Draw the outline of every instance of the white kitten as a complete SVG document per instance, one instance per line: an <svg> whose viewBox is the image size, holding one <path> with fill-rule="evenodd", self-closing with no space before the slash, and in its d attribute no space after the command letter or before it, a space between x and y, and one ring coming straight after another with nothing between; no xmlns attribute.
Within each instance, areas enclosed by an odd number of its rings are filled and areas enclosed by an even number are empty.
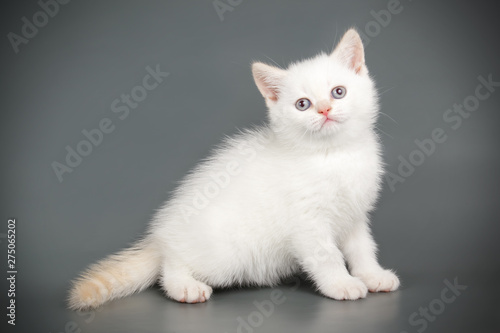
<svg viewBox="0 0 500 333"><path fill-rule="evenodd" d="M132 247L109 257L93 265L74 282L69 299L70 308L77 309L96 307L111 299L121 297L143 289L159 280L167 295L180 302L196 303L209 300L213 288L235 285L276 285L284 277L304 270L323 295L339 300L364 298L368 292L391 291L398 288L399 280L395 274L382 268L376 260L376 247L369 230L369 212L373 209L379 190L382 171L378 140L374 130L378 109L376 90L365 65L363 45L357 32L350 29L331 55L321 54L314 58L293 64L286 70L255 62L252 67L255 81L269 108L269 125L230 138L183 180L171 199L158 211L145 238Z"/></svg>

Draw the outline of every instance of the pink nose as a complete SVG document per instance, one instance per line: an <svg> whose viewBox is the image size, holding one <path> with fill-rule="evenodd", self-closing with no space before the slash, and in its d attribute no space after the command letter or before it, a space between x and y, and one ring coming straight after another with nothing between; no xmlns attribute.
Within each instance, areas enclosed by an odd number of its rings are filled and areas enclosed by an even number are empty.
<svg viewBox="0 0 500 333"><path fill-rule="evenodd" d="M317 107L317 112L326 116L329 114L327 113L331 111L331 106L329 101L327 101L323 100L323 101L318 102Z"/></svg>
<svg viewBox="0 0 500 333"><path fill-rule="evenodd" d="M330 106L326 106L328 107L318 108L318 113L322 114L326 116L327 116L330 111L331 111L331 107Z"/></svg>

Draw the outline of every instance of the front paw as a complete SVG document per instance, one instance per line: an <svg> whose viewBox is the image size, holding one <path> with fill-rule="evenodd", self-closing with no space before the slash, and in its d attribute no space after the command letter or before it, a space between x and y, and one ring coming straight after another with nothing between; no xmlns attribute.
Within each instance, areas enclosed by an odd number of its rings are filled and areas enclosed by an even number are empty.
<svg viewBox="0 0 500 333"><path fill-rule="evenodd" d="M380 270L365 272L358 274L354 275L358 277L364 282L370 292L389 292L398 289L400 283L399 279L392 271L380 269Z"/></svg>
<svg viewBox="0 0 500 333"><path fill-rule="evenodd" d="M339 279L335 279L330 285L325 288L322 288L322 293L326 296L338 300L354 300L366 297L368 291L366 286L360 279L351 276L347 276Z"/></svg>

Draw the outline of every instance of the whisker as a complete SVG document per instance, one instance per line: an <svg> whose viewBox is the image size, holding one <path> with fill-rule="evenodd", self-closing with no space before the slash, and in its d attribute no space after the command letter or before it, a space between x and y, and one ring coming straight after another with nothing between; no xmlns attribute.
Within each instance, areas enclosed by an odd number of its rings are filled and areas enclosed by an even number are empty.
<svg viewBox="0 0 500 333"><path fill-rule="evenodd" d="M300 143L305 135L309 132L307 128L306 128L302 135L300 136L299 140L295 143L293 144L292 149L293 149L297 148Z"/></svg>
<svg viewBox="0 0 500 333"><path fill-rule="evenodd" d="M389 88L384 91L379 93L379 95L382 95L396 88L397 87L391 87Z"/></svg>
<svg viewBox="0 0 500 333"><path fill-rule="evenodd" d="M376 129L389 137L389 138L394 139L394 137L393 137L376 126L375 127Z"/></svg>
<svg viewBox="0 0 500 333"><path fill-rule="evenodd" d="M380 111L379 113L386 116L395 123L399 125L397 121L395 121L392 117L387 114Z"/></svg>
<svg viewBox="0 0 500 333"><path fill-rule="evenodd" d="M279 68L283 69L283 67L278 64L278 63L268 56L266 55L263 56L265 57L271 61L273 63Z"/></svg>
<svg viewBox="0 0 500 333"><path fill-rule="evenodd" d="M336 24L336 28L334 40L332 48L330 52L331 54L334 51L336 46L338 42L337 43L338 31L338 26L336 21L335 26Z"/></svg>

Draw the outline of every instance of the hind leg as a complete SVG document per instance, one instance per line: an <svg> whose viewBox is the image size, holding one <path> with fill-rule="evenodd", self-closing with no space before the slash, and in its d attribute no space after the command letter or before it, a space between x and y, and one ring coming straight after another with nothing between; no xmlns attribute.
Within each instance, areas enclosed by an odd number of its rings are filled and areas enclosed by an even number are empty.
<svg viewBox="0 0 500 333"><path fill-rule="evenodd" d="M195 303L204 302L209 299L212 293L212 288L204 283L195 279L186 267L181 264L175 263L168 259L163 262L161 281L164 290L169 297L179 302L186 303Z"/></svg>

